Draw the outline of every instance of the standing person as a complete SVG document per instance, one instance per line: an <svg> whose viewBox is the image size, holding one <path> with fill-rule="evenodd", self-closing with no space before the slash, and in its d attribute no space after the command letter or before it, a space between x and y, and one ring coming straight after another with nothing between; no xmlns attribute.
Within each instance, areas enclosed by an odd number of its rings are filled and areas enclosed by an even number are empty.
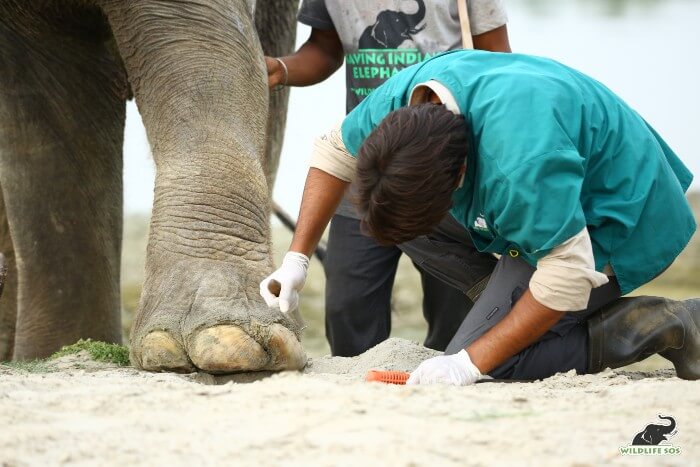
<svg viewBox="0 0 700 467"><path fill-rule="evenodd" d="M524 55L455 50L403 71L388 81L345 118L339 133L331 132L332 147L313 155L291 252L310 254L350 181L356 176L357 204L367 230L383 244L397 244L431 231L449 209L481 251L502 254L487 286L446 349L446 355L426 360L412 373L409 383L468 385L487 373L495 378L537 379L573 369L580 373L592 373L633 363L656 353L673 362L679 378L700 380L700 299L676 301L658 297L619 298L657 277L678 257L697 228L685 194L694 177L653 128L614 93L592 78L549 59ZM292 296L303 286L305 272L284 264L260 284L262 297L273 306L276 299L267 290L267 283L274 278Z"/></svg>
<svg viewBox="0 0 700 467"><path fill-rule="evenodd" d="M426 347L443 350L482 290L496 262L492 256L479 254L464 238L466 231L448 215L431 235L398 246L383 246L361 232L359 217L347 196L342 202L331 221L325 262L326 282L326 333L333 355L354 357L389 337L391 323L391 293L401 251L408 253L420 273L423 290L423 312L428 324ZM346 64L346 109L348 113L382 83L406 67L445 51L460 48L462 41L457 2L461 0L303 0L298 17L299 21L313 28L309 38L292 56L274 58L266 57L270 87L312 85L325 80L342 65L344 55ZM468 10L474 47L483 50L510 52L503 0L468 0ZM449 251L438 253L467 257L468 264L460 270L461 281L452 281L449 286L437 277L447 278L435 261L437 245L449 245ZM308 258L290 254L284 261L304 263ZM317 140L317 146L327 142Z"/></svg>

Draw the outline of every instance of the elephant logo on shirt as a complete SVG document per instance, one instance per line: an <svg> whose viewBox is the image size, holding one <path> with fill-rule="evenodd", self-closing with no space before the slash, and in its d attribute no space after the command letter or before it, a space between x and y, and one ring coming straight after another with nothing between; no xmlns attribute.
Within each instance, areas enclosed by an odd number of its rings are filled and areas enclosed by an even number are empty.
<svg viewBox="0 0 700 467"><path fill-rule="evenodd" d="M425 24L419 28L416 27L425 19L426 9L424 0L416 0L418 7L418 12L411 14L398 11L386 10L380 12L377 16L374 24L367 27L364 31L359 40L359 49L393 49L397 48L406 40L412 40L414 35L426 28Z"/></svg>

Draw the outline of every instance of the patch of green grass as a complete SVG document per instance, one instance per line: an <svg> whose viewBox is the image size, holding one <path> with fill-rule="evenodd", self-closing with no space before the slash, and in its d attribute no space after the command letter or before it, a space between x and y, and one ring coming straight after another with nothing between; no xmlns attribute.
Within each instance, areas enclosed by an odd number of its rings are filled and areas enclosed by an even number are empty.
<svg viewBox="0 0 700 467"><path fill-rule="evenodd" d="M25 371L31 373L44 373L52 371L51 365L50 367L45 360L34 360L30 361L4 362L0 363L0 367L5 367L14 370Z"/></svg>
<svg viewBox="0 0 700 467"><path fill-rule="evenodd" d="M101 362L113 363L122 366L127 366L130 364L129 359L129 351L125 346L114 344L110 344L89 339L84 340L82 339L74 344L62 347L59 351L52 355L50 359L58 358L67 355L75 354L81 351L87 351L92 359Z"/></svg>

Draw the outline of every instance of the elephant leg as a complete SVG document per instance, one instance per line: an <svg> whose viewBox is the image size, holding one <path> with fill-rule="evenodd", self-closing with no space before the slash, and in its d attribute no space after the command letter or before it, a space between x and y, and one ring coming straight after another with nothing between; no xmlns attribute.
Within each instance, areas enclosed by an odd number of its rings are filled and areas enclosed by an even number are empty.
<svg viewBox="0 0 700 467"><path fill-rule="evenodd" d="M269 199L264 167L265 131L268 103L262 52L256 37L249 3L242 0L211 0L206 2L130 1L100 1L112 27L149 139L157 169L154 205L147 254L144 286L131 334L131 360L137 367L153 371L191 371L197 368L219 373L253 370L298 369L306 360L292 322L278 311L267 308L258 293L258 284L271 268L269 238Z"/></svg>
<svg viewBox="0 0 700 467"><path fill-rule="evenodd" d="M264 54L268 56L278 57L291 54L294 50L296 35L296 16L298 8L298 0L268 0L258 2L255 14L255 24ZM271 194L273 188L281 151L286 123L289 88L285 88L278 92L272 92L270 95L268 112L264 166L270 192Z"/></svg>
<svg viewBox="0 0 700 467"><path fill-rule="evenodd" d="M0 253L4 255L7 274L0 297L0 361L8 361L12 359L14 346L17 306L17 274L15 264L14 250L9 230L2 191L0 186Z"/></svg>
<svg viewBox="0 0 700 467"><path fill-rule="evenodd" d="M14 358L20 360L44 357L82 337L120 343L120 304L119 279L122 217L122 166L121 155L125 114L126 77L120 62L109 51L109 29L99 9L44 2L5 1L0 6L0 152L0 177L9 229L13 242L17 274L17 313Z"/></svg>

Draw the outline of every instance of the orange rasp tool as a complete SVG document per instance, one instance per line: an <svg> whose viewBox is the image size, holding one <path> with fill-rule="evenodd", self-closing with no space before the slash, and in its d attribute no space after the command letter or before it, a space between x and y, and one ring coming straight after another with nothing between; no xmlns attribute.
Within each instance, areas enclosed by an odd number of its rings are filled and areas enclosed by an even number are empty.
<svg viewBox="0 0 700 467"><path fill-rule="evenodd" d="M365 380L369 382L380 382L390 384L405 385L410 376L410 373L401 371L390 371L374 370L370 370L366 375Z"/></svg>

